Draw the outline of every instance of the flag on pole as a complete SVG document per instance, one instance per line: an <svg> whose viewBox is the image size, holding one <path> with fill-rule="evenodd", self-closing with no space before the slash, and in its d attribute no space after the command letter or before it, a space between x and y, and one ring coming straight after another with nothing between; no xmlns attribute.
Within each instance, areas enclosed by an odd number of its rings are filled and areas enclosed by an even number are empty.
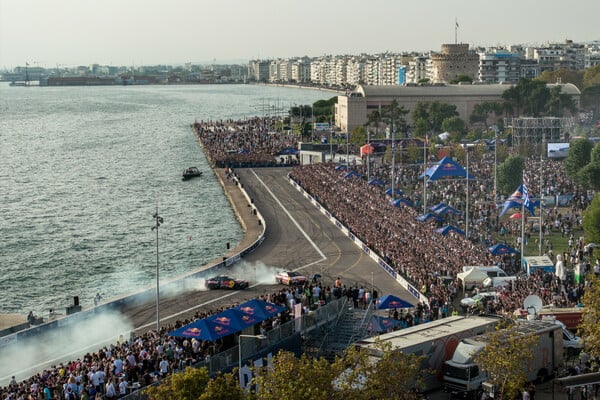
<svg viewBox="0 0 600 400"><path fill-rule="evenodd" d="M455 27L458 28L459 28L459 25L456 19L455 22Z"/></svg>
<svg viewBox="0 0 600 400"><path fill-rule="evenodd" d="M425 138L425 142L426 146L429 146L429 137L428 133L426 133Z"/></svg>
<svg viewBox="0 0 600 400"><path fill-rule="evenodd" d="M529 208L531 204L527 186L526 185L526 181L527 180L523 179L522 189L523 201L523 205L525 208Z"/></svg>

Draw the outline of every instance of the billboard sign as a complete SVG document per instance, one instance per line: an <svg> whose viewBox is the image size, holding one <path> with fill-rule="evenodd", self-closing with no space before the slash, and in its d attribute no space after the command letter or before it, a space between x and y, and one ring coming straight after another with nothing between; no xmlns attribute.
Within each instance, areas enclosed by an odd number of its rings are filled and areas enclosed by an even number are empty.
<svg viewBox="0 0 600 400"><path fill-rule="evenodd" d="M569 143L548 143L547 152L547 157L550 158L565 158L568 156L569 148Z"/></svg>

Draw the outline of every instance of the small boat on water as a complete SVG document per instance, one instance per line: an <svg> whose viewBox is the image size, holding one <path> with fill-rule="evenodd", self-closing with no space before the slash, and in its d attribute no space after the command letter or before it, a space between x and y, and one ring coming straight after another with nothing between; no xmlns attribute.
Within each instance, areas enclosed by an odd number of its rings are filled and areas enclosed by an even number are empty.
<svg viewBox="0 0 600 400"><path fill-rule="evenodd" d="M188 180L192 178L201 176L202 175L202 171L201 171L196 167L188 167L183 171L182 176L182 180Z"/></svg>

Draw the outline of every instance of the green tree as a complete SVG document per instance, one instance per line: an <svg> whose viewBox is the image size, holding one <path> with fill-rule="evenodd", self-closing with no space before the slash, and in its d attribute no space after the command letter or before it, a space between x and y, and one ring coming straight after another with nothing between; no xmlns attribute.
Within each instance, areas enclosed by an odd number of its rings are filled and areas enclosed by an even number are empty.
<svg viewBox="0 0 600 400"><path fill-rule="evenodd" d="M475 124L479 123L484 125L487 132L489 130L489 126L488 121L491 115L496 116L496 120L492 123L496 123L498 118L503 114L504 110L503 104L498 102L487 101L485 102L476 104L469 118L470 123Z"/></svg>
<svg viewBox="0 0 600 400"><path fill-rule="evenodd" d="M587 69L584 74L583 81L583 87L586 88L593 86L600 85L600 64L596 64L596 65L592 67Z"/></svg>
<svg viewBox="0 0 600 400"><path fill-rule="evenodd" d="M380 355L375 361L364 351L351 347L345 352L344 356L334 363L336 371L341 370L336 381L337 392L335 398L347 400L382 399L415 400L419 399L418 391L423 389L423 374L430 372L422 366L425 362L425 356L408 355L398 351L393 351L390 342L376 342L376 348Z"/></svg>
<svg viewBox="0 0 600 400"><path fill-rule="evenodd" d="M568 69L562 68L561 69L549 71L543 71L537 79L549 84L555 83L559 81L563 83L571 83L578 87L580 90L583 88L584 70L575 71Z"/></svg>
<svg viewBox="0 0 600 400"><path fill-rule="evenodd" d="M397 100L395 99L387 106L382 108L381 113L381 120L387 123L390 128L390 131L407 133L407 125L405 117L409 112L403 106L399 106ZM396 138L402 137L404 135L396 135Z"/></svg>
<svg viewBox="0 0 600 400"><path fill-rule="evenodd" d="M592 144L589 140L585 139L579 139L571 142L569 147L569 151L567 156L564 162L565 165L565 169L569 175L574 176L584 167L589 163L591 158Z"/></svg>
<svg viewBox="0 0 600 400"><path fill-rule="evenodd" d="M282 399L291 400L326 400L332 398L333 382L340 372L336 367L323 358L319 359L312 358L306 355L296 358L293 353L281 351L272 359L272 368L265 367L258 370L254 379L259 389L256 395L256 400L278 400Z"/></svg>
<svg viewBox="0 0 600 400"><path fill-rule="evenodd" d="M588 110L593 112L593 121L600 119L600 83L595 85L591 85L587 87L582 91L581 98L581 104L584 109Z"/></svg>
<svg viewBox="0 0 600 400"><path fill-rule="evenodd" d="M582 319L579 328L579 332L582 336L585 349L592 357L596 357L600 356L600 280L593 274L589 274L586 278L589 282L589 286L587 286L582 298L582 303L584 306L582 309ZM600 226L600 202L600 198L597 194L595 198L597 214L596 219L597 224L596 229ZM600 232L597 232L597 239L600 239ZM588 237L586 232L586 238Z"/></svg>
<svg viewBox="0 0 600 400"><path fill-rule="evenodd" d="M442 132L442 124L445 119L460 115L456 110L456 106L438 101L434 101L432 102L418 102L413 111L413 119L416 125L417 121L424 121L426 124L426 130L423 132L416 132L421 135L428 131L430 132L437 133Z"/></svg>
<svg viewBox="0 0 600 400"><path fill-rule="evenodd" d="M496 331L487 333L486 347L474 356L474 361L488 376L488 381L496 387L498 399L514 399L520 394L528 379L528 367L533 360L534 355L533 350L536 346L537 337L533 335L524 335L509 326L500 324Z"/></svg>
<svg viewBox="0 0 600 400"><path fill-rule="evenodd" d="M373 138L377 138L378 136L380 125L382 121L381 116L380 110L376 110L368 114L366 125L368 129L369 128L373 127L375 128L374 132L375 136L370 136Z"/></svg>
<svg viewBox="0 0 600 400"><path fill-rule="evenodd" d="M554 86L550 91L550 97L547 101L545 106L546 110L546 115L550 116L559 117L563 117L563 111L566 110L573 114L575 113L577 109L574 101L572 97L566 93L562 93L562 87L558 86Z"/></svg>
<svg viewBox="0 0 600 400"><path fill-rule="evenodd" d="M456 78L451 80L450 83L451 84L459 84L457 83L465 82L472 83L473 80L472 79L470 76L462 74L461 74L456 77Z"/></svg>
<svg viewBox="0 0 600 400"><path fill-rule="evenodd" d="M584 211L582 224L586 241L596 243L600 243L600 193L597 192L591 203ZM595 334L599 335L597 348L598 352L596 354L600 356L600 325L597 325L595 329L597 331ZM598 311L600 309L600 296L596 298L599 303Z"/></svg>
<svg viewBox="0 0 600 400"><path fill-rule="evenodd" d="M524 168L524 161L523 157L514 155L508 157L504 162L498 165L497 170L497 188L500 193L512 193L522 182L522 176Z"/></svg>
<svg viewBox="0 0 600 400"><path fill-rule="evenodd" d="M600 191L600 162L590 162L584 167L579 171L576 177L576 181L586 189L591 189L596 191Z"/></svg>
<svg viewBox="0 0 600 400"><path fill-rule="evenodd" d="M337 104L337 95L327 100L320 100L314 103L313 104L313 114L317 122L328 122L332 120L334 114L335 104Z"/></svg>
<svg viewBox="0 0 600 400"><path fill-rule="evenodd" d="M240 385L237 375L237 368L233 371L235 372L222 374L218 373L216 377L212 378L208 383L205 391L199 398L199 400L245 400L247 397Z"/></svg>
<svg viewBox="0 0 600 400"><path fill-rule="evenodd" d="M449 132L452 141L456 142L460 142L464 134L465 129L465 125L464 121L457 116L453 116L444 119L441 125L441 130L445 132Z"/></svg>
<svg viewBox="0 0 600 400"><path fill-rule="evenodd" d="M154 387L149 387L142 392L147 395L149 400L195 400L199 399L206 389L210 378L206 368L188 368L183 372L170 375L159 385Z"/></svg>
<svg viewBox="0 0 600 400"><path fill-rule="evenodd" d="M363 145L367 142L367 134L366 130L364 126L357 126L352 130L350 135L349 138L350 143L354 145L359 147Z"/></svg>

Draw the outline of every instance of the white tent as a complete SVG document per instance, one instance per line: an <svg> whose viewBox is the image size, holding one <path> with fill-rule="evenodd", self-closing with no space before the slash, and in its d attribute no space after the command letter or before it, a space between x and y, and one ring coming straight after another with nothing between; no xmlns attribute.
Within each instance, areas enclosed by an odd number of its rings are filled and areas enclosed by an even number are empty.
<svg viewBox="0 0 600 400"><path fill-rule="evenodd" d="M462 272L457 275L458 279L462 281L463 291L468 287L469 289L478 284L482 284L484 280L488 278L488 275L477 268L474 267L466 271Z"/></svg>

